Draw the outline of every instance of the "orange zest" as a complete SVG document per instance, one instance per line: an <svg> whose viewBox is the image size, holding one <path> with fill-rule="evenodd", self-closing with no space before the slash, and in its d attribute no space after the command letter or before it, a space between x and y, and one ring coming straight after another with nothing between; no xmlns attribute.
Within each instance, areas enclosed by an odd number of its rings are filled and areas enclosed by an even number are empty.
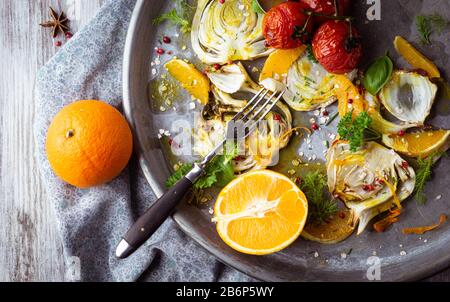
<svg viewBox="0 0 450 302"><path fill-rule="evenodd" d="M247 173L242 175L231 182L219 193L215 204L213 221L217 222L217 230L219 235L225 243L235 250L248 254L261 255L277 252L295 241L300 234L306 222L308 211L308 206L306 198L302 191L286 176L269 170L262 170Z"/></svg>
<svg viewBox="0 0 450 302"><path fill-rule="evenodd" d="M448 217L444 214L441 214L439 217L439 223L428 226L415 227L409 228L405 228L401 231L405 234L416 234L420 235L425 233L426 232L433 230L437 228L446 222L447 218Z"/></svg>
<svg viewBox="0 0 450 302"><path fill-rule="evenodd" d="M399 209L395 209L391 211L390 210L390 214L384 218L380 220L373 224L373 227L376 232L384 232L388 227L394 223L398 222L398 217L401 213L401 210Z"/></svg>

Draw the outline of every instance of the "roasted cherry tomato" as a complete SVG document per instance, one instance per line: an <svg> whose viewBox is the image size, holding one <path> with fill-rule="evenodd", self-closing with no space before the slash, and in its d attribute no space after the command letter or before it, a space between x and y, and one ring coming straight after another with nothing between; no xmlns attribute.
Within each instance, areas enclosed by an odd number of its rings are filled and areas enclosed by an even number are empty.
<svg viewBox="0 0 450 302"><path fill-rule="evenodd" d="M265 15L263 21L263 34L266 40L267 46L284 49L297 47L306 42L311 38L311 34L313 27L313 19L302 12L308 8L304 4L297 2L285 2L271 8Z"/></svg>
<svg viewBox="0 0 450 302"><path fill-rule="evenodd" d="M299 0L299 2L304 4L309 10L314 12L320 14L331 16L336 14L335 0ZM344 15L348 12L350 5L350 0L336 0L336 4L338 9L338 15ZM315 23L320 24L325 22L330 19L326 17L317 16L314 18Z"/></svg>
<svg viewBox="0 0 450 302"><path fill-rule="evenodd" d="M317 30L312 41L312 48L315 57L319 62L328 72L341 74L349 72L358 66L357 65L362 55L362 47L359 35L357 31L349 22L331 20L322 24Z"/></svg>

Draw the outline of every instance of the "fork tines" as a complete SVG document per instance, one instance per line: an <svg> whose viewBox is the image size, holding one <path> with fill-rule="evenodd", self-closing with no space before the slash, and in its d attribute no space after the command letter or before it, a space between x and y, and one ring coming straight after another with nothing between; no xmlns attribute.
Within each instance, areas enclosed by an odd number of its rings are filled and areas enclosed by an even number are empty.
<svg viewBox="0 0 450 302"><path fill-rule="evenodd" d="M245 107L232 118L233 122L241 121L245 123L245 127L251 128L251 123L257 123L263 119L273 108L282 96L284 93L284 91L279 92L277 91L269 95L269 90L264 88L263 88L249 101Z"/></svg>

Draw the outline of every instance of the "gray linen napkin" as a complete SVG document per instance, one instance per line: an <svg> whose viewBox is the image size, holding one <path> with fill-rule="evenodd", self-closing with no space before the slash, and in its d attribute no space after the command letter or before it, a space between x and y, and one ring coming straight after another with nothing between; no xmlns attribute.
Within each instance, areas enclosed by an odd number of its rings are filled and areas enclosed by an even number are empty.
<svg viewBox="0 0 450 302"><path fill-rule="evenodd" d="M78 99L100 99L120 109L122 96L121 77L123 51L128 24L136 0L112 0L105 3L95 18L79 32L39 71L36 86L36 120L34 129L38 162L49 200L54 206L60 227L66 261L76 259L79 263L81 281L248 281L250 278L220 263L213 257L180 231L172 220L168 219L151 239L133 255L124 260L119 260L114 257L115 247L121 237L135 219L151 202L155 197L136 164L132 161L129 166L118 178L107 184L85 190L75 188L59 180L52 171L46 158L45 147L46 131L53 117L64 106Z"/></svg>

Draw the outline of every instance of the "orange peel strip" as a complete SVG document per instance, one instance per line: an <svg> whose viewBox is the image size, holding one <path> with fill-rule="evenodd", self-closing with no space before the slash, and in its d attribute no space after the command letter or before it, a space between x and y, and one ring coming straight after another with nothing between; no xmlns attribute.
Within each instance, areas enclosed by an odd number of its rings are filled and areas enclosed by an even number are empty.
<svg viewBox="0 0 450 302"><path fill-rule="evenodd" d="M439 217L439 222L438 224L434 224L429 226L425 226L408 228L403 229L402 232L405 234L416 234L420 235L425 233L426 232L431 231L437 228L446 222L447 218L448 217L444 214L441 214Z"/></svg>

